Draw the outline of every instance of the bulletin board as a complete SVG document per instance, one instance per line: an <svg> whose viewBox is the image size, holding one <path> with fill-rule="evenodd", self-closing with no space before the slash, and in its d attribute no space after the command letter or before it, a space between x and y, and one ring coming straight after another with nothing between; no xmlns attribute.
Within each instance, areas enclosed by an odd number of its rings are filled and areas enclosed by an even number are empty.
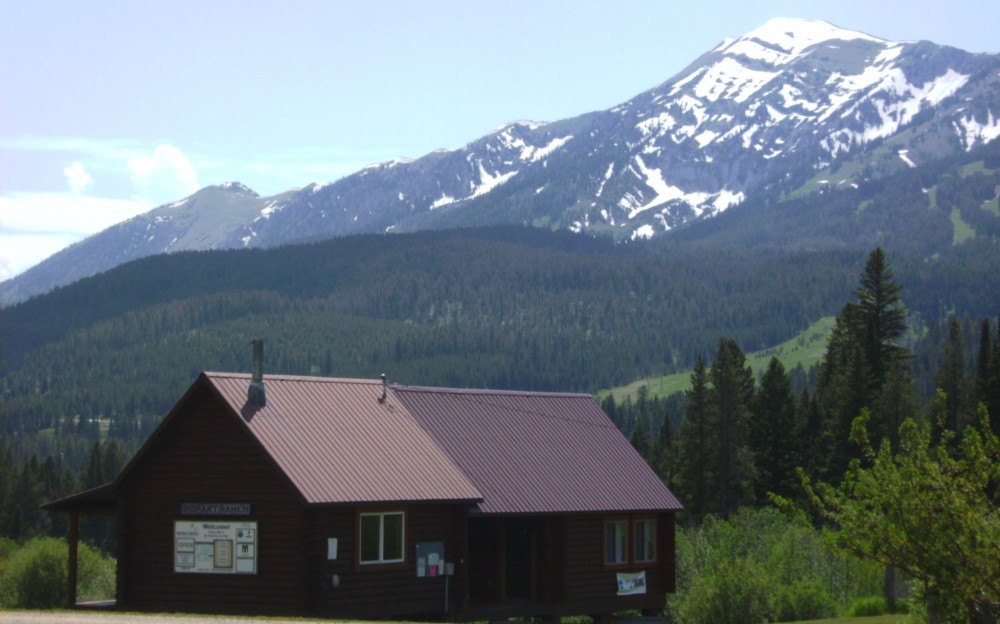
<svg viewBox="0 0 1000 624"><path fill-rule="evenodd" d="M175 572L183 573L236 574L257 574L257 553L258 535L256 522L179 521L174 522Z"/></svg>

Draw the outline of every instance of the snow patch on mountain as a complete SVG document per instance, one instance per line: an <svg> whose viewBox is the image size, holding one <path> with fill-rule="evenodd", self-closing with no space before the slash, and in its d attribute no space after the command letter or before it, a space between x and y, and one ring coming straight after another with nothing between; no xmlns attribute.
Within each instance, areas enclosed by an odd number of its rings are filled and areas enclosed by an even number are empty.
<svg viewBox="0 0 1000 624"><path fill-rule="evenodd" d="M632 240L643 239L650 239L654 236L655 232L652 226L648 224L644 224L632 232L631 237Z"/></svg>
<svg viewBox="0 0 1000 624"><path fill-rule="evenodd" d="M713 102L721 98L739 103L745 102L755 93L780 74L776 72L770 72L749 69L732 57L725 57L708 69L695 86L694 93L699 98Z"/></svg>
<svg viewBox="0 0 1000 624"><path fill-rule="evenodd" d="M506 182L517 174L517 170L512 171L502 174L498 172L495 176L487 172L480 159L478 162L480 182L479 186L473 186L472 191L469 198L472 198L487 194L498 186Z"/></svg>
<svg viewBox="0 0 1000 624"><path fill-rule="evenodd" d="M429 207L430 211L453 203L456 201L455 198L444 193L440 198L434 201Z"/></svg>
<svg viewBox="0 0 1000 624"><path fill-rule="evenodd" d="M563 146L574 137L570 135L553 139L547 145L538 147L529 144L522 138L514 136L513 132L514 126L507 126L502 129L499 134L499 138L502 146L508 149L520 151L519 159L524 162L536 162L546 157Z"/></svg>
<svg viewBox="0 0 1000 624"><path fill-rule="evenodd" d="M981 123L972 115L960 117L954 124L955 129L963 144L966 151L971 150L978 142L987 143L999 137L1000 137L1000 118L994 118L992 111L988 109L986 123Z"/></svg>
<svg viewBox="0 0 1000 624"><path fill-rule="evenodd" d="M555 138L546 145L540 148L529 147L522 151L521 156L521 160L528 160L531 162L535 162L544 158L563 146L574 137L570 135L560 138Z"/></svg>
<svg viewBox="0 0 1000 624"><path fill-rule="evenodd" d="M266 205L260 212L259 216L253 220L255 222L261 219L269 220L273 214L282 209L285 205L276 200L273 200Z"/></svg>

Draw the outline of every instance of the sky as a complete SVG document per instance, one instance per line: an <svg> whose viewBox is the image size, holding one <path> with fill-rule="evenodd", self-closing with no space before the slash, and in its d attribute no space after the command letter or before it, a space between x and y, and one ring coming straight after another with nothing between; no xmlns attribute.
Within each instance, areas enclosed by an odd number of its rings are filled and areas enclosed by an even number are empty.
<svg viewBox="0 0 1000 624"><path fill-rule="evenodd" d="M775 17L813 18L894 41L927 40L975 52L1000 53L1000 3L995 0L912 0L906 4L879 0L680 2L672 0L283 0L279 2L256 0L0 0L0 281L16 275L65 246L158 205L178 200L208 185L238 180L264 196L346 176L371 163L461 147L513 120L553 121L611 107L662 83L727 37L739 37Z"/></svg>

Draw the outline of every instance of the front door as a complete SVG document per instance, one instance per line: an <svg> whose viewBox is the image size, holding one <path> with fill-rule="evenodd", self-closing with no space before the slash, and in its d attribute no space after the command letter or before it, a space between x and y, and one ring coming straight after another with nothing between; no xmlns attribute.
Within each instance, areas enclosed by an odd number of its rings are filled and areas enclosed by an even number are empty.
<svg viewBox="0 0 1000 624"><path fill-rule="evenodd" d="M534 575L535 568L534 564L535 542L533 526L529 521L506 521L503 527L503 599L508 600L520 600L529 601L533 599Z"/></svg>

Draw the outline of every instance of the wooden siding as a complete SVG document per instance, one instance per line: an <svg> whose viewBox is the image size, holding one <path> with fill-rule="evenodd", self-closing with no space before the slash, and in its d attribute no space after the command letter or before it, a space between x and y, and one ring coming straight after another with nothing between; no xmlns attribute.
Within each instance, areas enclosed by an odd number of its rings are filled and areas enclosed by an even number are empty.
<svg viewBox="0 0 1000 624"><path fill-rule="evenodd" d="M300 499L274 465L234 419L228 407L208 391L201 391L162 431L125 483L123 513L120 525L119 602L123 608L143 610L249 613L302 613L305 602L304 529L304 509ZM210 521L256 521L258 525L258 571L255 575L182 573L174 572L174 521L203 519ZM181 516L183 502L238 502L251 504L250 517L213 517Z"/></svg>
<svg viewBox="0 0 1000 624"><path fill-rule="evenodd" d="M674 522L672 513L621 515L607 516L600 514L530 517L470 517L470 566L471 602L469 616L475 619L497 619L514 615L527 616L609 615L617 611L635 609L659 612L665 606L666 593L674 589ZM603 562L603 522L610 517L631 519L655 517L657 521L657 561L651 564L608 567ZM532 522L535 538L535 559L532 575L536 580L531 601L506 601L503 592L504 556L504 525L512 522L517 523ZM617 572L646 571L647 589L645 594L634 596L617 596Z"/></svg>
<svg viewBox="0 0 1000 624"><path fill-rule="evenodd" d="M603 559L603 527L605 519L612 517L595 514L567 517L565 523L566 556L565 577L566 597L558 612L565 614L609 614L620 610L639 609L662 609L665 603L666 593L673 590L673 569L674 565L672 523L672 514L660 514L657 526L657 541L658 559L655 565L631 565L611 567L605 565ZM634 596L617 596L617 573L646 570L646 594ZM615 518L628 516L615 514Z"/></svg>
<svg viewBox="0 0 1000 624"><path fill-rule="evenodd" d="M444 542L445 560L455 564L455 575L448 580L449 614L463 609L467 588L465 564L465 524L467 511L464 506L423 504L320 509L309 511L308 530L311 611L317 616L338 618L375 618L440 614L442 620L445 609L445 577L417 577L415 551L417 542ZM405 511L405 562L400 565L359 565L357 557L356 524L359 511L400 510ZM336 560L327 560L327 538L338 538L338 556ZM335 574L340 584L335 588L332 582Z"/></svg>

